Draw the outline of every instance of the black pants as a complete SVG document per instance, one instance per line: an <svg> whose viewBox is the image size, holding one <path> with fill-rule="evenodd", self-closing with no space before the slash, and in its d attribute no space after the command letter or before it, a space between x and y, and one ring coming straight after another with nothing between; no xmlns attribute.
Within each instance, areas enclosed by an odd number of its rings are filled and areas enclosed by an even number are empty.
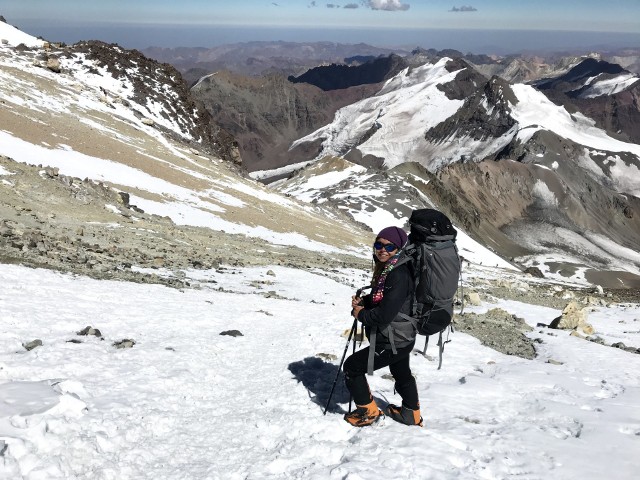
<svg viewBox="0 0 640 480"><path fill-rule="evenodd" d="M391 349L376 348L376 352L374 356L374 370L389 366L390 372L395 380L395 389L401 397L405 406L415 410L419 409L419 401L416 383L410 368L410 355L414 347L413 343L405 347L397 349L395 356ZM371 402L372 398L366 376L368 359L370 346L351 355L344 363L343 369L345 376L345 383L354 398L356 405L365 405Z"/></svg>

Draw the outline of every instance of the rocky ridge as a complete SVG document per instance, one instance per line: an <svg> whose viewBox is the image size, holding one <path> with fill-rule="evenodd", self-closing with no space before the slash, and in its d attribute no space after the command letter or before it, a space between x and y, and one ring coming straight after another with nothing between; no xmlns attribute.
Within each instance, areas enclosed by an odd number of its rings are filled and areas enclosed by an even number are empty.
<svg viewBox="0 0 640 480"><path fill-rule="evenodd" d="M129 195L101 182L62 175L56 168L18 164L0 155L0 173L9 171L10 175L0 175L0 261L81 274L103 279L118 279L141 282L163 283L172 286L185 286L184 275L178 272L188 269L214 269L222 266L250 266L275 264L308 269L324 269L329 262L337 268L366 268L367 262L361 258L343 254L322 254L297 248L274 245L257 238L228 234L221 231L175 224L170 218L148 214L129 202Z"/></svg>

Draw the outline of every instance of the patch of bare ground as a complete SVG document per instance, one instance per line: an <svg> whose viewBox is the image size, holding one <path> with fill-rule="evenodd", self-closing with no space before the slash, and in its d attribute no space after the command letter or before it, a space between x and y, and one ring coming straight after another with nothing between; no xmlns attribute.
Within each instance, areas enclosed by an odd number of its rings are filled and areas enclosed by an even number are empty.
<svg viewBox="0 0 640 480"><path fill-rule="evenodd" d="M0 261L81 274L97 278L163 283L175 286L185 286L183 280L139 273L135 268L180 270L189 268L208 269L224 265L242 266L281 265L299 268L324 269L330 267L367 268L367 260L344 254L327 254L313 252L299 248L275 245L258 238L230 234L206 228L176 225L169 218L146 214L128 203L127 195L98 182L64 176L49 168L40 168L18 163L0 156L0 167L11 174L0 176Z"/></svg>

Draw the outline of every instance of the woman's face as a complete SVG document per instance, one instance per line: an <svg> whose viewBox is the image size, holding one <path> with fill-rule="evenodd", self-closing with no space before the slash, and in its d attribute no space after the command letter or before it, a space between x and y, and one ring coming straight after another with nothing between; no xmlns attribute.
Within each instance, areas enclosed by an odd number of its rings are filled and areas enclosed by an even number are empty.
<svg viewBox="0 0 640 480"><path fill-rule="evenodd" d="M397 253L397 247L391 242L383 238L378 238L374 244L375 255L378 260L379 261L384 263L392 257ZM394 247L392 251L387 251L387 245L390 245Z"/></svg>

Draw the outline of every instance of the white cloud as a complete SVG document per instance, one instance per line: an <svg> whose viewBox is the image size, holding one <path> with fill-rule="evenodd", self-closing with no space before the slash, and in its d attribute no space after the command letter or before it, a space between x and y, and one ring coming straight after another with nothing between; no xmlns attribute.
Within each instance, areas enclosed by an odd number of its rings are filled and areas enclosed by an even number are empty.
<svg viewBox="0 0 640 480"><path fill-rule="evenodd" d="M455 7L455 6L449 11L454 12L474 12L478 10L475 7L471 6L467 6Z"/></svg>
<svg viewBox="0 0 640 480"><path fill-rule="evenodd" d="M373 10L400 11L405 11L409 9L411 5L402 3L400 0L367 0L364 4Z"/></svg>

